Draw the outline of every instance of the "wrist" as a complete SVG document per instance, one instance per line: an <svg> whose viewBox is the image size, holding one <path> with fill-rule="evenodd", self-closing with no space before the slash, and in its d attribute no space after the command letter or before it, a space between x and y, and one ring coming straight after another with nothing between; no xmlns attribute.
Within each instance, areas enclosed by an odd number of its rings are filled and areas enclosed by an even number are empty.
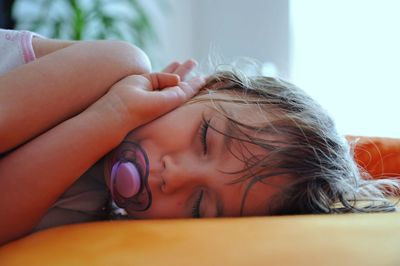
<svg viewBox="0 0 400 266"><path fill-rule="evenodd" d="M111 94L110 92L105 95L92 105L84 112L90 113L94 120L101 121L105 130L108 132L109 139L114 145L118 145L129 132L136 127L131 115L130 116L128 111L118 98Z"/></svg>

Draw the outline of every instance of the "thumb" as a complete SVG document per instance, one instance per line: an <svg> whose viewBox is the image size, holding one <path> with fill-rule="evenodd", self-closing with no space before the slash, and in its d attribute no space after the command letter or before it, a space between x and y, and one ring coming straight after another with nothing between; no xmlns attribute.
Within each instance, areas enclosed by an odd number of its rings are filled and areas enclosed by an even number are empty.
<svg viewBox="0 0 400 266"><path fill-rule="evenodd" d="M180 81L180 77L178 75L169 73L149 73L151 74L146 74L144 75L150 82L153 90L160 90L167 87L170 87L178 85Z"/></svg>

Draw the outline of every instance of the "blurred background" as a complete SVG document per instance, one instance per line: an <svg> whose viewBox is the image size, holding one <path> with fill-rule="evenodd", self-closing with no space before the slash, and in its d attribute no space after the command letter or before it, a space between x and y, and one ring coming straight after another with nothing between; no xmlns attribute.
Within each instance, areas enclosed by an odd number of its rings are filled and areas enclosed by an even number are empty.
<svg viewBox="0 0 400 266"><path fill-rule="evenodd" d="M393 0L196 0L16 0L0 0L0 27L33 30L48 37L66 39L122 39L134 43L149 54L155 70L159 70L171 61L195 58L205 67L209 57L220 57L222 62L228 62L238 57L250 57L259 60L263 74L282 77L301 87L320 102L334 118L341 134L400 137L400 66L400 37L398 29L400 25L400 1Z"/></svg>

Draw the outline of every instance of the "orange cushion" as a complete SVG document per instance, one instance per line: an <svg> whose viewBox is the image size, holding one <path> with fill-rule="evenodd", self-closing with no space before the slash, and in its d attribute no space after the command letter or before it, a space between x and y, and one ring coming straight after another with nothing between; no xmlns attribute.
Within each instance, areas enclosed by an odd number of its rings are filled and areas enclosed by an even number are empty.
<svg viewBox="0 0 400 266"><path fill-rule="evenodd" d="M347 138L351 143L355 143L355 158L358 164L367 171L375 178L388 177L400 177L400 139L394 138L365 137L353 136L348 136Z"/></svg>
<svg viewBox="0 0 400 266"><path fill-rule="evenodd" d="M319 215L231 218L193 220L163 220L102 222L59 227L37 233L18 241L11 243L0 249L0 265L5 266L36 265L40 266L53 265L108 265L175 265L233 265L365 265L400 265L399 241L400 237L400 213L377 214Z"/></svg>

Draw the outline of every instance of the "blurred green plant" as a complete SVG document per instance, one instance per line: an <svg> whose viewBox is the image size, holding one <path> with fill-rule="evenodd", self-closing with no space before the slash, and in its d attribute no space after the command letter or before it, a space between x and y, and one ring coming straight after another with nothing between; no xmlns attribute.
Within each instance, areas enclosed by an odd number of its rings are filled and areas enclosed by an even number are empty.
<svg viewBox="0 0 400 266"><path fill-rule="evenodd" d="M148 48L149 44L153 44L158 41L154 26L151 19L148 9L150 2L155 7L165 6L165 2L155 0L151 1L128 0L35 0L16 0L14 6L14 17L17 23L16 28L30 30L44 35L51 38L80 40L89 39L116 39L128 41L133 43L145 50Z"/></svg>

